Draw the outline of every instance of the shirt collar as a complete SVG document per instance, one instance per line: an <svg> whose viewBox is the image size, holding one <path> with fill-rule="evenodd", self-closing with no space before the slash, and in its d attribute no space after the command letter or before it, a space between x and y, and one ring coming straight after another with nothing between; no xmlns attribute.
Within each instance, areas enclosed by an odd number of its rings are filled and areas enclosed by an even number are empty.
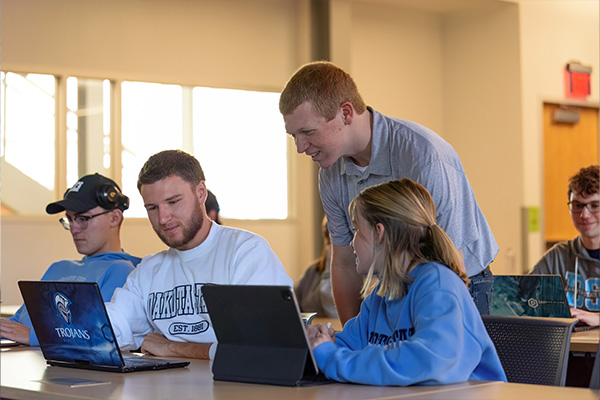
<svg viewBox="0 0 600 400"><path fill-rule="evenodd" d="M343 157L341 169L342 174L359 176L372 174L377 175L388 176L392 174L391 161L391 150L388 139L390 134L387 122L384 116L369 106L367 106L367 111L371 113L373 118L371 152L371 156L369 165L364 173L360 171L359 167L355 165L349 157Z"/></svg>

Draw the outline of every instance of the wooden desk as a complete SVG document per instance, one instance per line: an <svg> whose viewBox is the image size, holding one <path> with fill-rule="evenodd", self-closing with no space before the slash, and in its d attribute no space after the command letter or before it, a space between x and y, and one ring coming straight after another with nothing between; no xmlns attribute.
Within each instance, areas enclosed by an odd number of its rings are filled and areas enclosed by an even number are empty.
<svg viewBox="0 0 600 400"><path fill-rule="evenodd" d="M452 385L417 387L383 387L337 383L310 387L297 388L213 381L210 361L195 360L186 368L123 374L47 366L38 348L19 347L10 349L3 349L0 355L1 372L0 376L2 397L17 399L177 399L233 400L237 399L286 400L334 399L353 400L384 398L388 400L403 399L494 399L542 397L546 400L573 398L579 400L598 399L598 392L586 389L514 384L498 382L471 381ZM76 378L98 381L102 383L94 386L72 387L56 383L59 378Z"/></svg>
<svg viewBox="0 0 600 400"><path fill-rule="evenodd" d="M3 318L9 318L15 315L15 314L20 307L20 305L0 305L0 317Z"/></svg>
<svg viewBox="0 0 600 400"><path fill-rule="evenodd" d="M343 328L339 319L326 318L314 317L311 323L313 325L322 324L327 325L330 321L332 327L336 332L340 332Z"/></svg>
<svg viewBox="0 0 600 400"><path fill-rule="evenodd" d="M600 340L600 329L596 328L585 331L576 332L572 332L571 336L570 347L570 351L587 352L596 352L598 348L598 344Z"/></svg>

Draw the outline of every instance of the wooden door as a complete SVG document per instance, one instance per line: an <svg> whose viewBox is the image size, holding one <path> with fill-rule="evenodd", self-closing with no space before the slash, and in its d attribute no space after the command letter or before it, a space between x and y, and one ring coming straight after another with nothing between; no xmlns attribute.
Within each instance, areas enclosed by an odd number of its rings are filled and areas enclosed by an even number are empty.
<svg viewBox="0 0 600 400"><path fill-rule="evenodd" d="M579 122L574 124L566 123L558 123L554 121L554 112L562 105L545 103L543 114L544 138L544 212L545 238L547 245L576 237L578 233L573 226L567 206L568 199L567 195L568 179L582 168L599 162L599 139L598 108L578 107L568 107L568 110L579 111Z"/></svg>

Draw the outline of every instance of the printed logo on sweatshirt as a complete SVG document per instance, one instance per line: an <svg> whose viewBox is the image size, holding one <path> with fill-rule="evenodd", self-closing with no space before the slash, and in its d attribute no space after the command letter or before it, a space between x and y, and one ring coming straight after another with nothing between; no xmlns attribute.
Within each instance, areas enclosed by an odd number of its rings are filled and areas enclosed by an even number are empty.
<svg viewBox="0 0 600 400"><path fill-rule="evenodd" d="M209 326L208 321L203 320L196 323L172 323L169 327L169 334L174 335L197 334L202 333L208 330Z"/></svg>
<svg viewBox="0 0 600 400"><path fill-rule="evenodd" d="M189 284L178 286L170 290L162 292L154 292L149 294L147 307L152 320L160 320L169 319L184 315L189 315L208 314L207 308L204 302L201 290L203 284L197 283L193 285Z"/></svg>
<svg viewBox="0 0 600 400"><path fill-rule="evenodd" d="M392 335L388 335L381 333L374 332L370 332L369 339L368 341L370 345L376 345L383 346L388 348L392 348L397 347L397 343L408 340L415 332L414 327L406 329L399 329L394 331Z"/></svg>
<svg viewBox="0 0 600 400"><path fill-rule="evenodd" d="M596 277L592 277L584 280L582 275L577 274L577 303L576 308L582 308L596 312L600 311L600 278ZM567 282L566 291L567 301L571 307L574 307L575 295L575 274L572 272L567 272L565 277Z"/></svg>

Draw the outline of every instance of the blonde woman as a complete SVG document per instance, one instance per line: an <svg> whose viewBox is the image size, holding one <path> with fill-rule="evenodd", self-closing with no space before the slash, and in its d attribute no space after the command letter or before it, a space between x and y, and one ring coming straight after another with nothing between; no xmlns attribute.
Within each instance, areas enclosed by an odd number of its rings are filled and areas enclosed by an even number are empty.
<svg viewBox="0 0 600 400"><path fill-rule="evenodd" d="M461 268L457 251L447 234L436 224L435 207L430 195L424 187L408 179L402 179L374 186L364 190L351 202L349 210L356 231L352 243L358 273L366 277L362 292L364 298L359 315L347 322L342 332L334 334L333 330L322 325L308 326L307 331L319 368L332 380L379 385L448 384L472 379L506 381L506 377L496 352L467 288L468 279ZM377 279L378 281L371 294L366 295Z"/></svg>

